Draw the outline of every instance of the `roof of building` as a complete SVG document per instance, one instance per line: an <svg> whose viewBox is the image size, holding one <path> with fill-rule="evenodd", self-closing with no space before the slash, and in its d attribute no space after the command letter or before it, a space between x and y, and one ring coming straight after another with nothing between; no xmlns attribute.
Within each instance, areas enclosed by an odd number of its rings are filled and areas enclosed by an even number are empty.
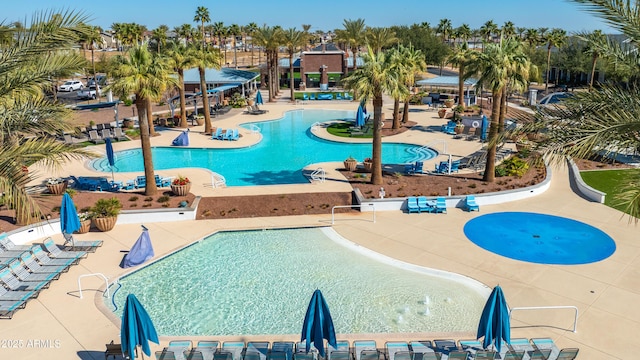
<svg viewBox="0 0 640 360"><path fill-rule="evenodd" d="M205 71L205 78L207 83L221 84L242 83L246 83L254 80L259 77L258 73L247 71L228 68L223 68L219 70L211 68L207 68ZM185 84L194 84L192 83L200 84L200 79L198 68L194 68L184 71L184 80Z"/></svg>
<svg viewBox="0 0 640 360"><path fill-rule="evenodd" d="M458 86L459 76L440 76L432 78L416 81L416 84L422 86ZM474 87L478 81L476 79L470 78L464 81L464 85L467 86Z"/></svg>

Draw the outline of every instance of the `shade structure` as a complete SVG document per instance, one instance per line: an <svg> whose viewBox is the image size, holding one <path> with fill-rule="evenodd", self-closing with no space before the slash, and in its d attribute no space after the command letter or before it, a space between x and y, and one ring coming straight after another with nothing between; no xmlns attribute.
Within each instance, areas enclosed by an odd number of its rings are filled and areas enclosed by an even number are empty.
<svg viewBox="0 0 640 360"><path fill-rule="evenodd" d="M114 177L113 168L115 164L115 157L113 148L112 143L110 138L106 138L105 141L107 159L111 168L112 174L112 180L114 180Z"/></svg>
<svg viewBox="0 0 640 360"><path fill-rule="evenodd" d="M477 339L484 337L483 346L486 350L493 342L497 351L500 353L503 341L510 344L510 330L509 309L502 290L500 286L496 286L493 290L488 299L483 310L478 329L477 335Z"/></svg>
<svg viewBox="0 0 640 360"><path fill-rule="evenodd" d="M141 346L143 353L150 356L151 352L149 345L149 341L159 344L158 336L154 326L148 314L144 308L133 294L129 294L126 299L125 305L122 317L121 330L121 348L123 353L128 353L131 359L136 359L136 354L135 350L138 345Z"/></svg>
<svg viewBox="0 0 640 360"><path fill-rule="evenodd" d="M364 126L365 122L365 117L362 106L359 106L356 115L356 121L355 125L358 127L360 127Z"/></svg>
<svg viewBox="0 0 640 360"><path fill-rule="evenodd" d="M69 194L65 192L63 196L60 208L60 224L62 232L67 234L71 234L76 231L80 229L81 225L76 209L75 205Z"/></svg>
<svg viewBox="0 0 640 360"><path fill-rule="evenodd" d="M184 131L173 140L172 143L173 146L189 146L189 141L188 130L186 131Z"/></svg>
<svg viewBox="0 0 640 360"><path fill-rule="evenodd" d="M255 100L255 104L260 105L264 104L263 103L263 99L260 91L257 91Z"/></svg>
<svg viewBox="0 0 640 360"><path fill-rule="evenodd" d="M147 229L145 227L141 234L130 250L124 258L123 267L126 268L136 266L141 264L154 257L154 252L150 237Z"/></svg>
<svg viewBox="0 0 640 360"><path fill-rule="evenodd" d="M482 118L481 129L481 140L484 141L487 139L487 136L489 128L489 121L485 114Z"/></svg>
<svg viewBox="0 0 640 360"><path fill-rule="evenodd" d="M302 331L301 341L306 341L306 352L310 351L312 341L314 346L318 351L321 356L325 357L324 340L325 338L331 346L337 346L335 331L331 315L327 304L320 290L315 290L312 297L307 310L304 321Z"/></svg>

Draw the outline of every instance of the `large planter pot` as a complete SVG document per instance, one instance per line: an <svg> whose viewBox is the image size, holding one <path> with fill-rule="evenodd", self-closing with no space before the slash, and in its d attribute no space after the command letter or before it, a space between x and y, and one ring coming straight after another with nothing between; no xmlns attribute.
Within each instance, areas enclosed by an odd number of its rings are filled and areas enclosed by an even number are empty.
<svg viewBox="0 0 640 360"><path fill-rule="evenodd" d="M455 126L454 130L455 134L461 134L464 130L464 126Z"/></svg>
<svg viewBox="0 0 640 360"><path fill-rule="evenodd" d="M127 119L129 118L125 119L124 119L122 123L123 127L128 128L133 128L134 126L134 121L131 119Z"/></svg>
<svg viewBox="0 0 640 360"><path fill-rule="evenodd" d="M455 102L454 99L447 99L444 101L444 105L448 108L452 108Z"/></svg>
<svg viewBox="0 0 640 360"><path fill-rule="evenodd" d="M113 216L115 217L110 217L94 218L93 221L94 226L99 230L105 232L112 230L115 226L117 220L117 216Z"/></svg>
<svg viewBox="0 0 640 360"><path fill-rule="evenodd" d="M354 158L354 160L346 160L343 162L344 164L345 169L349 171L355 171L355 170L357 166L357 162Z"/></svg>
<svg viewBox="0 0 640 360"><path fill-rule="evenodd" d="M171 184L171 188L173 193L178 196L186 196L189 192L191 187L191 183L188 183L184 185L177 185Z"/></svg>
<svg viewBox="0 0 640 360"><path fill-rule="evenodd" d="M89 232L91 225L91 221L90 219L86 219L88 220L81 221L81 227L75 232L81 234Z"/></svg>
<svg viewBox="0 0 640 360"><path fill-rule="evenodd" d="M441 109L439 110L438 111L438 115L440 118L444 118L446 114L446 109Z"/></svg>
<svg viewBox="0 0 640 360"><path fill-rule="evenodd" d="M372 171L372 167L373 163L368 161L364 161L366 162L363 162L364 169L366 172L370 172Z"/></svg>
<svg viewBox="0 0 640 360"><path fill-rule="evenodd" d="M200 126L204 125L205 119L204 117L197 117L196 120L197 125Z"/></svg>
<svg viewBox="0 0 640 360"><path fill-rule="evenodd" d="M67 180L57 184L48 184L46 185L48 190L51 194L59 195L63 194L66 190L68 184Z"/></svg>

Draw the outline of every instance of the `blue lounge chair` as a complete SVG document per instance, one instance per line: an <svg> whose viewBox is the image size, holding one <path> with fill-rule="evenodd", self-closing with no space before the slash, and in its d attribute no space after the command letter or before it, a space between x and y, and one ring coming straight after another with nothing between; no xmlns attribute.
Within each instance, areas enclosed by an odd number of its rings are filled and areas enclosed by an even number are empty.
<svg viewBox="0 0 640 360"><path fill-rule="evenodd" d="M336 96L336 100L342 100L342 95L341 93L337 93Z"/></svg>
<svg viewBox="0 0 640 360"><path fill-rule="evenodd" d="M307 93L303 93L303 100L309 100L309 97Z"/></svg>
<svg viewBox="0 0 640 360"><path fill-rule="evenodd" d="M309 353L301 352L297 352L293 354L293 360L316 360L317 358L317 352L314 352L310 351Z"/></svg>
<svg viewBox="0 0 640 360"><path fill-rule="evenodd" d="M476 360L493 360L497 357L497 353L496 351L486 350L477 350L473 355L473 359Z"/></svg>
<svg viewBox="0 0 640 360"><path fill-rule="evenodd" d="M421 161L417 161L414 165L414 173L423 173L423 169L424 163Z"/></svg>
<svg viewBox="0 0 640 360"><path fill-rule="evenodd" d="M444 197L439 197L436 199L436 203L435 212L438 213L446 213L447 211L446 201Z"/></svg>
<svg viewBox="0 0 640 360"><path fill-rule="evenodd" d="M452 352L457 351L459 350L455 341L454 340L450 340L446 339L448 340L434 340L434 342L435 350L442 353L448 354Z"/></svg>
<svg viewBox="0 0 640 360"><path fill-rule="evenodd" d="M417 203L419 210L420 214L422 212L426 212L431 213L435 211L435 207L429 204L428 200L427 200L426 196L421 196L417 198Z"/></svg>
<svg viewBox="0 0 640 360"><path fill-rule="evenodd" d="M92 253L96 251L98 247L102 246L103 242L102 240L90 241L76 241L72 234L68 234L65 232L63 232L63 236L65 239L64 245L65 250L90 252Z"/></svg>
<svg viewBox="0 0 640 360"><path fill-rule="evenodd" d="M222 346L222 351L226 352L231 353L232 357L232 360L241 360L242 358L242 354L245 345L244 342L236 341L225 341Z"/></svg>
<svg viewBox="0 0 640 360"><path fill-rule="evenodd" d="M417 198L415 197L408 197L407 200L407 209L409 213L420 213L420 209L417 202Z"/></svg>
<svg viewBox="0 0 640 360"><path fill-rule="evenodd" d="M505 360L522 360L524 357L525 351L522 351L508 350L505 354L503 358Z"/></svg>
<svg viewBox="0 0 640 360"><path fill-rule="evenodd" d="M125 184L122 189L127 190L134 190L136 185L134 180L128 180Z"/></svg>
<svg viewBox="0 0 640 360"><path fill-rule="evenodd" d="M465 199L465 209L470 212L471 211L479 211L479 205L476 203L475 196L471 195L467 195Z"/></svg>
<svg viewBox="0 0 640 360"><path fill-rule="evenodd" d="M239 130L237 129L233 129L233 131L232 136L230 140L237 141L239 138Z"/></svg>
<svg viewBox="0 0 640 360"><path fill-rule="evenodd" d="M154 179L157 187L169 187L171 184L171 180L170 178L162 177L158 176L160 175L154 175Z"/></svg>
<svg viewBox="0 0 640 360"><path fill-rule="evenodd" d="M52 260L60 259L63 260L67 260L71 259L77 262L88 254L84 251L72 251L62 250L55 244L51 238L46 238L43 244L45 250L49 253L48 255L41 251L43 249L34 248L32 252L37 259L42 263L47 262L45 256L52 258Z"/></svg>
<svg viewBox="0 0 640 360"><path fill-rule="evenodd" d="M252 341L247 343L245 355L245 360L248 353L254 355L251 360L266 360L269 352L269 342L257 341ZM259 356L256 359L255 355Z"/></svg>
<svg viewBox="0 0 640 360"><path fill-rule="evenodd" d="M347 100L353 100L353 96L350 96L352 95L348 92L345 92L343 96L344 99Z"/></svg>
<svg viewBox="0 0 640 360"><path fill-rule="evenodd" d="M385 343L385 347L387 354L387 360L411 360L411 357L409 349L408 343L404 342L393 341L389 341Z"/></svg>
<svg viewBox="0 0 640 360"><path fill-rule="evenodd" d="M336 348L329 344L327 347L328 360L353 360L352 357L349 342L346 340L336 340Z"/></svg>
<svg viewBox="0 0 640 360"><path fill-rule="evenodd" d="M43 289L48 287L49 283L48 281L21 281L12 273L9 268L5 267L4 269L0 270L0 287L3 283L9 290L29 291L33 291L37 292Z"/></svg>
<svg viewBox="0 0 640 360"><path fill-rule="evenodd" d="M8 264L9 269L20 281L27 282L33 282L40 281L49 283L59 278L60 274L59 272L54 272L48 271L37 273L31 273L24 267L19 259L15 259Z"/></svg>
<svg viewBox="0 0 640 360"><path fill-rule="evenodd" d="M172 351L163 350L161 351L156 351L155 354L157 360L177 360L174 352Z"/></svg>
<svg viewBox="0 0 640 360"><path fill-rule="evenodd" d="M31 252L26 252L19 258L31 272L42 272L47 269L52 272L56 272L60 273L68 271L69 267L73 264L73 260L67 259L64 263L56 264L43 264L39 263ZM42 249L36 245L34 249L38 248Z"/></svg>
<svg viewBox="0 0 640 360"><path fill-rule="evenodd" d="M565 349L561 349L558 355L557 360L573 360L577 357L579 350L578 348L563 348Z"/></svg>
<svg viewBox="0 0 640 360"><path fill-rule="evenodd" d="M376 342L372 340L358 340L353 342L354 346L355 358L357 360L377 360L378 356L379 356L377 348Z"/></svg>
<svg viewBox="0 0 640 360"><path fill-rule="evenodd" d="M144 176L137 176L135 182L135 188L137 189L146 187L146 177Z"/></svg>
<svg viewBox="0 0 640 360"><path fill-rule="evenodd" d="M269 354L269 360L292 360L293 358L294 343L285 341L274 341L271 346L271 350Z"/></svg>
<svg viewBox="0 0 640 360"><path fill-rule="evenodd" d="M234 360L233 355L234 354L230 352L225 350L220 350L222 351L216 351L214 354L213 360Z"/></svg>
<svg viewBox="0 0 640 360"><path fill-rule="evenodd" d="M180 357L182 357L185 352L189 352L192 346L192 344L190 340L174 340L169 342L168 347L167 347L162 351L165 352L171 352L175 355L176 353Z"/></svg>
<svg viewBox="0 0 640 360"><path fill-rule="evenodd" d="M25 307L28 300L34 297L35 292L29 291L16 291L14 290L10 291L1 286L0 287L0 317L7 318L11 318L16 311Z"/></svg>
<svg viewBox="0 0 640 360"><path fill-rule="evenodd" d="M204 360L213 360L215 352L218 351L219 341L212 341L202 340L197 343L195 349L194 347L194 352L200 352Z"/></svg>
<svg viewBox="0 0 640 360"><path fill-rule="evenodd" d="M550 355L552 359L556 359L559 353L559 349L551 338L532 338L531 341L533 345L537 350L544 351L550 351Z"/></svg>
<svg viewBox="0 0 640 360"><path fill-rule="evenodd" d="M315 93L311 93L310 98L310 100L316 100L316 96Z"/></svg>
<svg viewBox="0 0 640 360"><path fill-rule="evenodd" d="M414 174L414 164L405 164L405 174L409 175Z"/></svg>
<svg viewBox="0 0 640 360"><path fill-rule="evenodd" d="M2 233L1 235L0 233L0 248L2 248L8 251L24 251L28 250L32 247L31 246L25 245L17 245L11 241L8 237L6 233Z"/></svg>
<svg viewBox="0 0 640 360"><path fill-rule="evenodd" d="M218 127L214 133L212 133L212 139L216 140L219 139L222 134L222 128Z"/></svg>

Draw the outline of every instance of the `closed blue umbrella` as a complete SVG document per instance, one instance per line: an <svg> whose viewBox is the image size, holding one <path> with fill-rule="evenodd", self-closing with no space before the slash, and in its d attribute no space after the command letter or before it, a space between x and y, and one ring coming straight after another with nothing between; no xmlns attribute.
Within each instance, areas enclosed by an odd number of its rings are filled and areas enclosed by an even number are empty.
<svg viewBox="0 0 640 360"><path fill-rule="evenodd" d="M320 290L315 290L308 307L303 324L301 341L306 340L306 352L309 352L313 341L314 346L319 352L321 356L325 357L324 340L325 338L330 345L335 347L337 346L335 331L331 315L327 304Z"/></svg>
<svg viewBox="0 0 640 360"><path fill-rule="evenodd" d="M360 103L360 107L362 108L363 112L366 116L367 112L366 107L366 102L363 98Z"/></svg>
<svg viewBox="0 0 640 360"><path fill-rule="evenodd" d="M123 260L123 268L133 267L141 264L154 257L154 252L150 237L147 228L143 226L143 231Z"/></svg>
<svg viewBox="0 0 640 360"><path fill-rule="evenodd" d="M497 351L501 352L502 342L510 343L510 330L509 309L502 290L500 286L496 286L493 290L488 299L483 310L478 329L477 335L477 339L483 338L483 346L486 350L493 342Z"/></svg>
<svg viewBox="0 0 640 360"><path fill-rule="evenodd" d="M487 135L489 128L489 121L485 114L482 118L481 131L481 140L484 141L487 139Z"/></svg>
<svg viewBox="0 0 640 360"><path fill-rule="evenodd" d="M60 223L62 232L67 234L71 234L76 231L81 227L80 221L77 213L75 205L68 193L64 193L61 204L60 209Z"/></svg>
<svg viewBox="0 0 640 360"><path fill-rule="evenodd" d="M110 138L106 138L105 141L107 159L111 168L112 174L112 182L114 179L114 175L113 168L115 164L115 158L111 140Z"/></svg>
<svg viewBox="0 0 640 360"><path fill-rule="evenodd" d="M256 94L255 103L255 104L260 105L264 104L263 103L263 99L259 90Z"/></svg>
<svg viewBox="0 0 640 360"><path fill-rule="evenodd" d="M151 351L149 345L149 341L159 344L158 336L154 326L148 314L144 308L133 294L129 294L126 299L125 305L122 317L121 330L121 348L123 353L128 353L131 359L136 359L135 348L140 345L144 354L151 356Z"/></svg>
<svg viewBox="0 0 640 360"><path fill-rule="evenodd" d="M359 106L356 115L356 125L357 127L361 127L364 126L365 122L365 118L364 113L362 106Z"/></svg>

